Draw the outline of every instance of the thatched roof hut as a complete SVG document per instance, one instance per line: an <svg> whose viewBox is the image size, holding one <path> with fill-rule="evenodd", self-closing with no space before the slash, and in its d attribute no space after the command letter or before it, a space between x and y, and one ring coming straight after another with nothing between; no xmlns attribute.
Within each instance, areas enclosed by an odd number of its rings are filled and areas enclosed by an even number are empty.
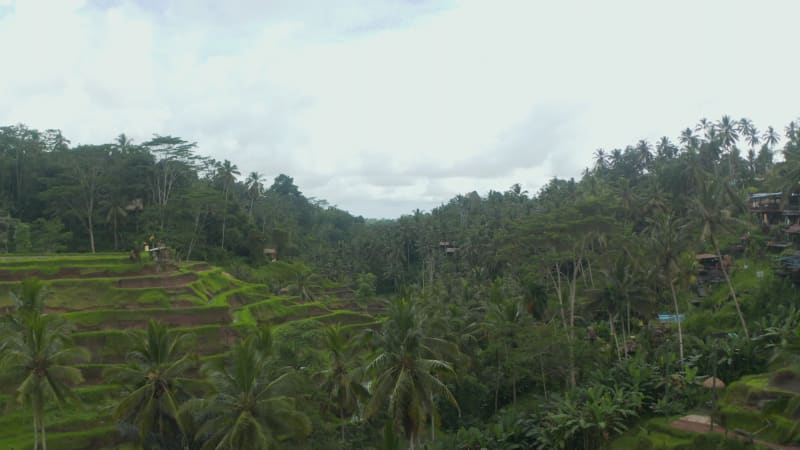
<svg viewBox="0 0 800 450"><path fill-rule="evenodd" d="M703 383L703 387L708 389L712 389L714 388L719 389L723 389L726 387L725 383L721 380L717 378L713 377L708 377Z"/></svg>

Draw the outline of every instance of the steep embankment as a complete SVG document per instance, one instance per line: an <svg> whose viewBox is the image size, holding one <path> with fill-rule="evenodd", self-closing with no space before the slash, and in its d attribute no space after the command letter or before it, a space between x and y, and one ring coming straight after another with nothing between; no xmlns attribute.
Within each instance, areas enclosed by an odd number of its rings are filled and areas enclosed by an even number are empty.
<svg viewBox="0 0 800 450"><path fill-rule="evenodd" d="M144 328L148 320L154 319L170 325L174 332L190 332L195 336L197 354L203 359L221 356L246 327L260 323L271 324L278 335L290 339L312 339L324 324L340 323L348 326L363 327L378 324L374 309L362 309L352 301L352 290L338 289L317 292L314 302L303 302L299 297L274 295L267 285L245 283L216 268L203 263L189 263L159 271L153 264L129 262L125 254L103 254L97 255L47 256L0 256L0 313L12 311L12 301L9 294L23 278L37 277L47 284L46 314L64 314L75 326L74 341L92 352L91 362L80 365L86 382L75 390L81 400L62 408L49 408L47 415L49 448L97 449L115 445L118 439L111 412L122 391L122 387L106 384L102 374L108 366L125 361L129 330ZM0 448L31 449L33 442L30 411L15 405L12 385L0 389L0 406L9 412L0 417Z"/></svg>

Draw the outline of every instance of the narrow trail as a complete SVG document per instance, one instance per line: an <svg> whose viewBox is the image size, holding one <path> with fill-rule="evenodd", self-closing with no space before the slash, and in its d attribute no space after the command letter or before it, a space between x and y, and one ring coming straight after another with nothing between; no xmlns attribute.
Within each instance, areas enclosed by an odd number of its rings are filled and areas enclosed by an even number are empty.
<svg viewBox="0 0 800 450"><path fill-rule="evenodd" d="M701 415L688 415L670 423L671 427L679 430L692 432L705 433L712 432L710 429L710 417ZM753 439L753 443L773 449L778 450L800 450L800 446L788 445L783 445L765 441L758 439ZM713 432L719 434L725 435L729 438L733 438L742 441L750 441L747 437L739 435L733 432L730 432L721 426L715 423Z"/></svg>

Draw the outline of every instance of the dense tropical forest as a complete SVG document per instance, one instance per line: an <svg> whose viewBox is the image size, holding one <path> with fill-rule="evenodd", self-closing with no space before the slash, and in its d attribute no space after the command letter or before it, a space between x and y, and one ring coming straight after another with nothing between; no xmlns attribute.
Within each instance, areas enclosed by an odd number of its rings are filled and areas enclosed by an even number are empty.
<svg viewBox="0 0 800 450"><path fill-rule="evenodd" d="M533 195L516 184L503 192L465 193L426 213L418 210L394 220L368 220L304 195L291 176L282 174L269 183L262 174L202 155L198 143L168 135L136 143L123 134L107 144L73 146L59 130L41 131L18 125L0 128L0 376L0 403L15 413L0 421L0 437L24 448L46 448L50 422L73 403L103 427L106 438L86 441L82 448L248 449L309 448L547 449L754 448L800 448L800 294L796 288L799 205L792 209L800 191L800 122L759 130L751 120L724 116L717 121L704 119L680 132L676 140L640 141L623 149L599 149L580 179L552 179ZM124 272L140 274L174 273L190 280L130 328L116 318L112 353L109 339L95 343L111 308L93 311L86 298L123 295ZM202 340L203 327L182 329L172 296L194 296L193 313L232 316L222 339ZM695 433L670 426L688 413L708 418L726 433ZM149 259L144 247L169 249L169 265ZM77 280L104 276L112 283L76 291ZM311 325L306 319L315 307L331 319ZM52 261L84 261L68 270ZM777 207L757 203L766 197Z"/></svg>

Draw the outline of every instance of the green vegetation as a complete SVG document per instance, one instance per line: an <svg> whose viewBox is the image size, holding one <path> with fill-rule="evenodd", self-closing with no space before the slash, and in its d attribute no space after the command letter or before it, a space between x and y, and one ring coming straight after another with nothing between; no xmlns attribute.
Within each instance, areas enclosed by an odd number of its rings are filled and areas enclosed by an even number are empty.
<svg viewBox="0 0 800 450"><path fill-rule="evenodd" d="M395 220L367 221L303 196L291 177L280 174L266 190L257 172L238 182L236 165L197 156L192 142L163 135L137 146L124 139L107 145L74 147L22 126L0 128L0 174L10 182L0 186L0 300L3 321L0 348L0 401L9 412L0 419L2 448L86 448L235 448L622 449L752 448L749 438L789 445L800 445L800 298L791 231L800 176L800 126L788 126L780 163L772 160L779 143L774 129L762 136L750 121L726 117L682 131L679 146L668 139L595 153L595 164L577 180L554 179L532 197L517 185L504 192L462 194L428 213L419 211ZM718 434L680 419L690 413L713 420ZM786 208L763 211L753 192L780 192L763 198ZM168 247L159 260L141 253L143 245ZM703 384L713 376L728 387L714 392Z"/></svg>

